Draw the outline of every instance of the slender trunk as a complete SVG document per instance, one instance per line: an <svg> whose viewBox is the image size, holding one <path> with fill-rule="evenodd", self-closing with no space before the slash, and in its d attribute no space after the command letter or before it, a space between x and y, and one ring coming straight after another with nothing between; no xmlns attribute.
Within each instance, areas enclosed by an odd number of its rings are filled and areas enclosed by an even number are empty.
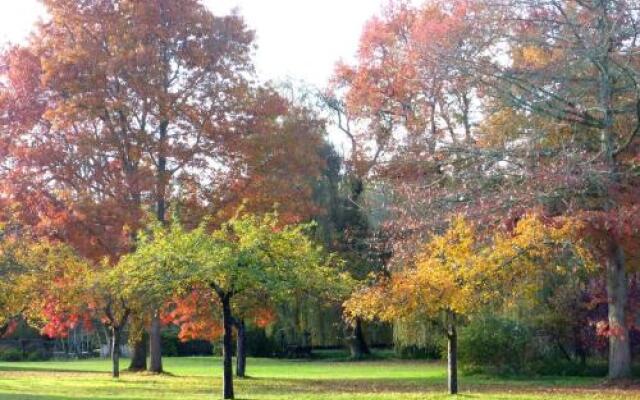
<svg viewBox="0 0 640 400"><path fill-rule="evenodd" d="M625 269L624 254L623 250L619 244L615 243L614 248L607 262L608 317L610 330L609 341L609 379L622 379L631 377L631 356L629 338L629 333L626 323L625 309L627 301L627 278Z"/></svg>
<svg viewBox="0 0 640 400"><path fill-rule="evenodd" d="M136 341L131 344L132 348L132 352L130 364L128 370L133 372L146 371L147 369L147 356L148 336L146 333L142 322L140 322L139 328L142 333ZM140 210L142 209L142 203L140 191L136 177L136 168L129 162L127 169L128 182L132 192L132 205L135 209ZM137 231L132 231L130 235L132 245L131 246L131 252L134 253L136 251L138 238L137 237Z"/></svg>
<svg viewBox="0 0 640 400"><path fill-rule="evenodd" d="M233 320L231 312L230 295L225 295L221 296L221 300L223 312L223 351L223 399L234 399L232 362L232 330Z"/></svg>
<svg viewBox="0 0 640 400"><path fill-rule="evenodd" d="M112 378L119 378L120 374L119 365L120 353L121 333L121 329L118 327L111 327L111 345L112 373Z"/></svg>
<svg viewBox="0 0 640 400"><path fill-rule="evenodd" d="M458 392L457 345L457 337L456 318L454 313L449 312L447 316L447 325L446 329L447 343L447 370L448 374L447 383L449 394L457 394Z"/></svg>
<svg viewBox="0 0 640 400"><path fill-rule="evenodd" d="M236 347L237 351L236 362L236 376L242 378L246 377L246 329L244 320L241 319L237 324L237 338Z"/></svg>
<svg viewBox="0 0 640 400"><path fill-rule="evenodd" d="M471 125L469 116L470 112L470 102L469 98L466 93L462 95L463 110L462 112L463 126L464 124L465 139L466 143L473 143L473 138L471 132Z"/></svg>
<svg viewBox="0 0 640 400"><path fill-rule="evenodd" d="M132 350L132 356L129 368L127 369L130 371L143 371L147 370L147 355L148 337L145 332L140 338L133 343Z"/></svg>
<svg viewBox="0 0 640 400"><path fill-rule="evenodd" d="M150 356L150 364L149 371L156 373L162 373L163 371L161 353L161 323L159 315L159 311L155 310L151 323L149 338Z"/></svg>

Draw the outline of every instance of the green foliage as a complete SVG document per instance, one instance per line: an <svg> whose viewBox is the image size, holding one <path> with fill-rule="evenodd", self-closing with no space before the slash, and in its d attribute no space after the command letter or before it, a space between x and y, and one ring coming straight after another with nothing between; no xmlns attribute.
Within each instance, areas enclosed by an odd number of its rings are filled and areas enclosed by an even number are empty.
<svg viewBox="0 0 640 400"><path fill-rule="evenodd" d="M50 359L51 358L51 354L43 350L36 350L27 353L25 359L27 361L33 362L38 361L45 361Z"/></svg>
<svg viewBox="0 0 640 400"><path fill-rule="evenodd" d="M395 352L398 357L406 359L440 359L446 352L446 342L443 338L441 328L432 321L425 319L418 319L416 320L398 320L394 322L393 336L395 345Z"/></svg>
<svg viewBox="0 0 640 400"><path fill-rule="evenodd" d="M595 363L587 365L583 365L579 363L573 362L561 357L555 356L557 357L548 357L541 359L533 360L527 363L527 373L540 376L572 376L595 377L602 377L607 375L607 371L608 369L606 363Z"/></svg>
<svg viewBox="0 0 640 400"><path fill-rule="evenodd" d="M479 372L494 374L558 376L604 376L606 372L606 366L581 364L578 360L568 359L566 354L561 351L554 337L544 333L532 318L520 319L512 319L499 314L486 314L473 320L465 327L461 331L459 339L459 358L466 373Z"/></svg>
<svg viewBox="0 0 640 400"><path fill-rule="evenodd" d="M1 350L0 353L0 361L8 361L12 362L17 361L21 361L24 359L23 354L19 349L11 348L6 348L8 349Z"/></svg>
<svg viewBox="0 0 640 400"><path fill-rule="evenodd" d="M340 272L341 263L337 258L329 254L309 239L305 232L309 225L290 225L281 227L276 213L263 216L247 215L235 218L212 231L206 222L192 230L187 230L178 223L173 223L170 227L154 226L149 233L141 236L137 252L124 258L121 264L137 267L127 268L130 284L127 290L134 291L147 301L163 300L171 293L188 290L194 287L209 288L218 293L228 293L232 295L251 295L257 292L267 293L272 301L287 301L295 291L311 292L321 297L345 296L351 289L349 277Z"/></svg>
<svg viewBox="0 0 640 400"><path fill-rule="evenodd" d="M405 346L397 345L395 347L395 355L401 359L416 359L437 360L441 359L445 348L441 342L435 343L431 344L427 344L422 346L414 345Z"/></svg>
<svg viewBox="0 0 640 400"><path fill-rule="evenodd" d="M174 332L162 332L161 341L162 351L162 355L171 357L172 356L179 356L178 345L179 340L177 336Z"/></svg>
<svg viewBox="0 0 640 400"><path fill-rule="evenodd" d="M260 328L249 327L246 332L246 336L247 354L252 357L272 357L278 352L279 348L276 338L267 336L267 335L264 329Z"/></svg>
<svg viewBox="0 0 640 400"><path fill-rule="evenodd" d="M485 368L487 372L510 373L523 372L526 367L533 336L532 330L523 324L503 317L492 315L485 315L471 321L469 325L462 329L459 339L459 358L465 368Z"/></svg>

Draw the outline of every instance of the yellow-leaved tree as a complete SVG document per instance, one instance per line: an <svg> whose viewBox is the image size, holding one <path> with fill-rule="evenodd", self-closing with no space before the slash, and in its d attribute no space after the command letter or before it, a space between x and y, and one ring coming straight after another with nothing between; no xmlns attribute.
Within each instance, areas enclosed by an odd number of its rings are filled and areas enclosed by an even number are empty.
<svg viewBox="0 0 640 400"><path fill-rule="evenodd" d="M531 215L523 218L511 232L500 231L487 241L480 241L481 236L472 224L461 216L452 218L449 229L443 234L434 236L417 255L412 264L381 279L374 285L358 291L346 302L345 307L348 317L392 321L408 322L426 318L440 321L448 343L447 355L448 363L448 389L451 394L457 393L457 329L461 320L478 312L486 305L508 301L513 294L528 290L533 291L539 284L543 275L550 272L559 273L575 266L563 262L569 255L573 259L579 259L582 266L591 265L590 256L576 236L577 226L570 220L545 223L538 217Z"/></svg>

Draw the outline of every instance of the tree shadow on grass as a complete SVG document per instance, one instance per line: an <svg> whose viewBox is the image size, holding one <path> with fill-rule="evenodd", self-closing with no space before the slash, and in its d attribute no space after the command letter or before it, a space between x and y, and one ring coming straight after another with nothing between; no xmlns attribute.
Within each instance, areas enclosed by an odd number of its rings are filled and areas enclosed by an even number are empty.
<svg viewBox="0 0 640 400"><path fill-rule="evenodd" d="M377 378L373 379L286 379L254 378L254 385L246 389L272 395L280 394L284 391L289 394L320 394L324 393L362 395L374 393L379 394L446 394L446 383L442 379L425 377L420 379ZM640 398L640 386L612 387L606 387L600 384L553 386L545 385L535 381L529 383L502 381L498 382L486 381L476 381L466 382L462 380L460 386L461 396L492 394L492 398L512 398L514 393L525 395L536 395L545 394L557 396L571 395L578 396L604 394L615 396Z"/></svg>

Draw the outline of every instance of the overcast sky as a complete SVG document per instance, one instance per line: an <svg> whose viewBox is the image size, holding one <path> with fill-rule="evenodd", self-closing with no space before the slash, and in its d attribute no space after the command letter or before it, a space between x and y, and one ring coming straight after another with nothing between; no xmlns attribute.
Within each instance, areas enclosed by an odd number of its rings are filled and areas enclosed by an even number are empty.
<svg viewBox="0 0 640 400"><path fill-rule="evenodd" d="M281 80L289 78L296 80L303 80L312 85L321 87L325 85L333 70L335 64L339 59L351 60L357 49L357 45L363 25L368 19L379 11L385 0L203 0L217 14L226 14L237 6L251 29L256 30L258 47L255 60L261 79ZM45 13L37 0L0 0L0 42L19 42L27 37L35 21Z"/></svg>

